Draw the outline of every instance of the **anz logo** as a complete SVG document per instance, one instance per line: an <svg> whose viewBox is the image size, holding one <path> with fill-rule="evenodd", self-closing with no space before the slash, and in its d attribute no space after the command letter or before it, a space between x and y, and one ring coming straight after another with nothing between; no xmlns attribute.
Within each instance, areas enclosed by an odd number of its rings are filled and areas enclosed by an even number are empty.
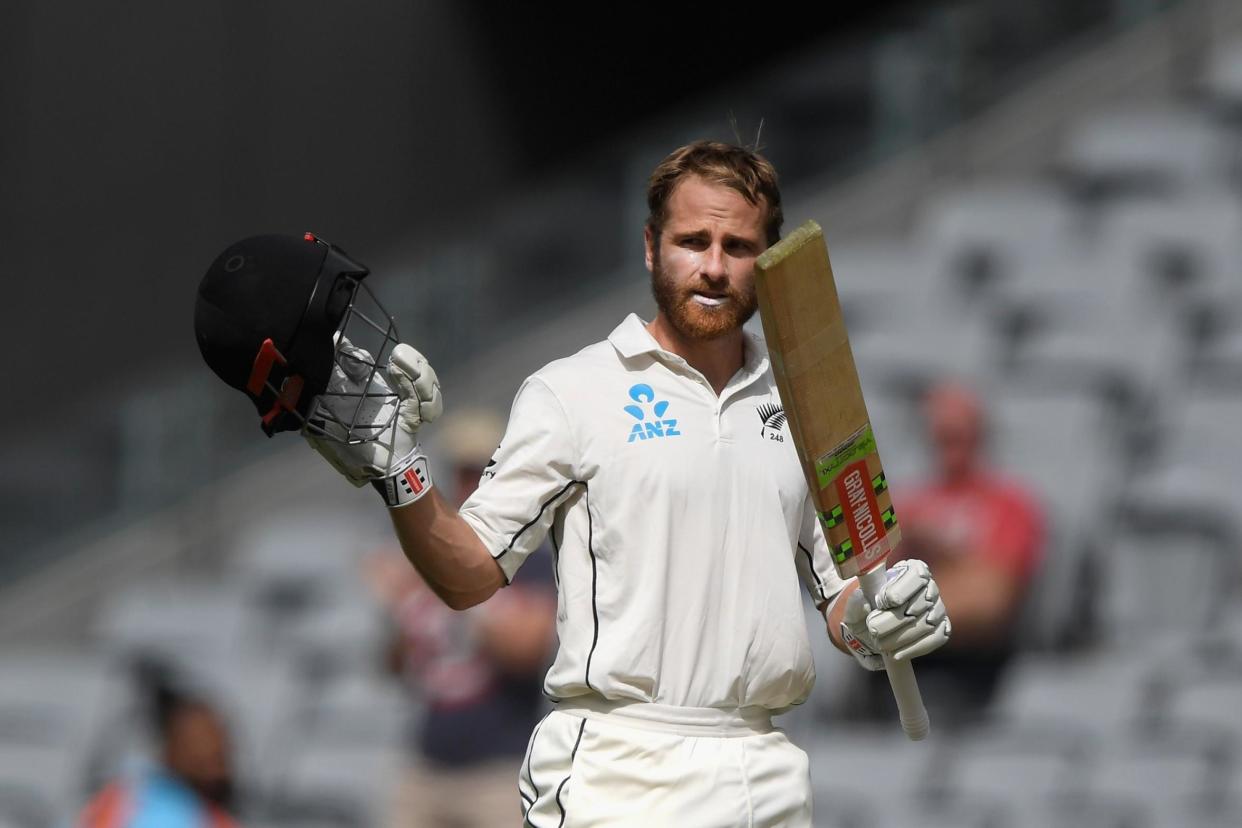
<svg viewBox="0 0 1242 828"><path fill-rule="evenodd" d="M629 396L636 404L625 405L623 410L636 420L629 433L627 442L668 437L681 436L682 432L677 429L677 419L664 418L670 403L665 400L656 402L654 390L648 385L639 383L629 389Z"/></svg>

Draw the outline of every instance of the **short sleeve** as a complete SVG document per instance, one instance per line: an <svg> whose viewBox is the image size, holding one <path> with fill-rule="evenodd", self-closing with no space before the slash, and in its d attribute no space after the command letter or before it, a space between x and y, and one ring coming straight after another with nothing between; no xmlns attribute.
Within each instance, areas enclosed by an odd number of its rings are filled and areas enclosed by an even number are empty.
<svg viewBox="0 0 1242 828"><path fill-rule="evenodd" d="M476 490L461 507L460 514L476 533L501 567L510 582L527 557L542 544L551 524L557 505L571 495L577 483L574 473L575 455L569 421L560 402L542 379L533 375L523 383L514 400L506 431Z"/></svg>
<svg viewBox="0 0 1242 828"><path fill-rule="evenodd" d="M832 561L830 551L816 512L814 502L808 492L804 507L797 552L797 566L799 574L807 588L815 605L821 609L842 589L844 583L839 576Z"/></svg>

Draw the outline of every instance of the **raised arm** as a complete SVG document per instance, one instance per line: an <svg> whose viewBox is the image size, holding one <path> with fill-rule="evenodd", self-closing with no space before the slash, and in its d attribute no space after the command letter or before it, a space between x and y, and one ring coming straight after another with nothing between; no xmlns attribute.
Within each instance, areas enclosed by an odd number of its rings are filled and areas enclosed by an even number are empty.
<svg viewBox="0 0 1242 828"><path fill-rule="evenodd" d="M396 535L407 558L434 592L452 609L462 610L485 601L505 584L505 577L499 565L487 550L476 533L433 487L418 501L389 510Z"/></svg>
<svg viewBox="0 0 1242 828"><path fill-rule="evenodd" d="M426 458L416 440L418 428L440 415L443 408L437 376L424 357L410 346L401 343L394 348L386 369L387 383L397 395L395 416L390 403L374 406L368 415L377 428L391 421L380 440L351 444L332 439L310 427L302 432L308 442L356 487L370 483L384 499L403 552L431 589L451 608L461 610L482 602L507 582L501 569L472 527L442 498L434 486ZM329 414L315 426L328 432L337 427L332 418L348 422L353 411L335 411L333 407L354 406L353 397L325 395L321 404ZM338 395L364 392L368 375L361 371L354 377L337 366L330 387ZM342 340L340 350L345 354L354 354L358 365L370 365L371 355ZM352 362L346 358L337 362L348 367Z"/></svg>

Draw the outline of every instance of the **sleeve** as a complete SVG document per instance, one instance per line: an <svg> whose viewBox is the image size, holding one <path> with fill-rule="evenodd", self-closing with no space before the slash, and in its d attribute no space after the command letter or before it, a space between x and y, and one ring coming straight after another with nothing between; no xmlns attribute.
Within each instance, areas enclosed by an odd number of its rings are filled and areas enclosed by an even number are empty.
<svg viewBox="0 0 1242 828"><path fill-rule="evenodd" d="M569 420L560 402L545 382L537 376L531 376L523 383L514 400L506 431L476 490L461 507L460 513L501 566L507 581L511 581L527 557L541 545L551 525L556 507L572 494L579 482L574 473L576 453Z"/></svg>
<svg viewBox="0 0 1242 828"><path fill-rule="evenodd" d="M833 563L826 539L819 521L814 503L808 491L804 506L796 559L798 571L815 604L821 611L844 586L845 582L840 578Z"/></svg>

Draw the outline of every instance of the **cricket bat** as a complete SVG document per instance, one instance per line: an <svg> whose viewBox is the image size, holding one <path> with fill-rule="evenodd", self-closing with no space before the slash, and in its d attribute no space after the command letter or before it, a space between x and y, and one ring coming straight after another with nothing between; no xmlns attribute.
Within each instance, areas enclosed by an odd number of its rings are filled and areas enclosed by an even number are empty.
<svg viewBox="0 0 1242 828"><path fill-rule="evenodd" d="M886 582L886 559L901 537L857 373L822 231L816 222L810 220L757 257L755 276L760 312L773 370L790 429L836 568L842 579L856 577L870 605ZM885 657L885 666L896 700L903 729L912 740L922 740L930 725L910 662Z"/></svg>

